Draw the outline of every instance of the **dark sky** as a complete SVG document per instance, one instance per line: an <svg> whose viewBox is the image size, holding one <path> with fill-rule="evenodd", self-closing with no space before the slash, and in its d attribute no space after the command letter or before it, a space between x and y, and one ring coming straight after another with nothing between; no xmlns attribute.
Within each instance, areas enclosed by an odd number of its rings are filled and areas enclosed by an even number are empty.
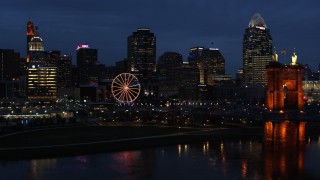
<svg viewBox="0 0 320 180"><path fill-rule="evenodd" d="M18 51L24 58L26 46L26 24L29 19L37 26L45 42L45 50L59 50L63 53L72 55L75 63L75 49L78 44L86 42L99 51L99 61L107 65L113 65L116 61L121 60L127 56L127 37L139 27L150 27L157 37L157 54L158 58L164 51L176 51L182 54L186 62L189 48L195 46L216 47L220 49L226 60L226 73L234 75L237 69L242 66L242 40L244 31L254 13L259 12L264 18L273 38L274 45L278 51L285 48L290 55L295 47L298 55L298 63L308 63L314 71L320 61L319 53L320 47L320 0L287 0L283 1L271 0L151 0L41 0L1 0L0 11L0 20L1 48L5 49L9 48Z"/></svg>

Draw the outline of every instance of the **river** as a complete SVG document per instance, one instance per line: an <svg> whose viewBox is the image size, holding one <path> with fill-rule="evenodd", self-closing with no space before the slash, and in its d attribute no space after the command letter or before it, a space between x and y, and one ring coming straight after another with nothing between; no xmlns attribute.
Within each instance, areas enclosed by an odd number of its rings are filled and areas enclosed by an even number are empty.
<svg viewBox="0 0 320 180"><path fill-rule="evenodd" d="M0 161L0 179L35 180L57 180L72 179L82 180L105 179L162 179L263 179L320 179L320 132L310 124L303 122L295 122L286 121L279 123L267 122L264 127L265 134L263 138L259 137L243 138L235 138L227 140L207 141L189 144L179 144L172 146L164 146L160 147L126 151L97 154L69 157L63 157L47 159L38 159L14 161Z"/></svg>

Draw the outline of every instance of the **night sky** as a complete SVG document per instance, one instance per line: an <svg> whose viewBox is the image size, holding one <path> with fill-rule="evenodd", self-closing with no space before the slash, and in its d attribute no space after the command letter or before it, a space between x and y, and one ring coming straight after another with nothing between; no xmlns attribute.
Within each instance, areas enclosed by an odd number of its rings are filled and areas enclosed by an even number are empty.
<svg viewBox="0 0 320 180"><path fill-rule="evenodd" d="M139 27L149 27L157 38L157 58L165 51L175 51L181 53L186 62L189 48L195 46L216 47L220 49L226 60L226 73L234 75L237 69L242 66L242 40L244 31L254 13L259 12L264 18L273 38L273 43L278 52L285 48L289 58L294 48L296 48L299 63L308 63L315 71L320 61L319 51L320 47L320 0L303 1L299 0L282 1L270 0L226 0L222 1L212 0L118 0L114 1L108 0L27 0L1 0L0 11L0 40L2 49L15 49L25 58L26 44L26 24L29 19L38 27L45 44L45 50L59 50L63 53L72 55L74 63L76 58L75 51L77 45L81 43L87 43L98 49L100 62L109 66L127 56L127 37ZM281 55L279 61L283 61Z"/></svg>

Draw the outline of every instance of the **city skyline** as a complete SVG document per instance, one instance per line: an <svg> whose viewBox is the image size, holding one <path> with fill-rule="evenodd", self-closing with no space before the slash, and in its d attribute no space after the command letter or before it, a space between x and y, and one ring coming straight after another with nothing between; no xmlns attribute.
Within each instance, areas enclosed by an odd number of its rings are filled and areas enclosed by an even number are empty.
<svg viewBox="0 0 320 180"><path fill-rule="evenodd" d="M1 25L0 32L3 36L1 39L2 49L13 49L21 53L21 57L25 57L25 45L26 23L29 19L38 26L44 41L45 50L60 50L65 54L70 54L73 58L73 63L75 64L76 45L87 43L99 50L98 58L100 62L109 66L126 57L127 52L126 41L128 36L139 27L148 27L157 37L157 60L165 51L175 51L183 55L183 60L187 61L189 48L196 46L215 47L220 49L226 60L226 73L234 75L237 69L242 66L242 40L244 31L248 26L250 19L254 13L258 12L263 16L271 32L275 46L278 52L285 48L290 55L295 47L298 55L298 63L308 63L314 70L319 63L317 55L317 42L320 37L317 32L320 28L317 26L319 20L315 19L319 13L320 2L310 1L307 4L299 1L281 2L251 2L247 1L243 2L232 1L221 3L213 1L171 1L151 2L142 0L137 2L123 1L109 3L93 1L89 3L80 0L64 2L60 1L50 2L43 1L40 3L19 1L11 2L3 2L1 9ZM279 61L285 62L280 54ZM286 60L289 63L289 54Z"/></svg>

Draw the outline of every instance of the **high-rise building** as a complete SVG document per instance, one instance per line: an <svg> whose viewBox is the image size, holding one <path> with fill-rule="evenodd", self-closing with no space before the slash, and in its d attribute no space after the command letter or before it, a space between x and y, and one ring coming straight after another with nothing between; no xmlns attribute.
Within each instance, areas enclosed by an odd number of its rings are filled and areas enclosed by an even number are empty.
<svg viewBox="0 0 320 180"><path fill-rule="evenodd" d="M142 91L144 95L155 95L156 89L157 89L154 83L156 79L156 38L154 34L155 33L151 33L149 28L138 28L132 35L128 37L128 64L130 72L136 74L142 86Z"/></svg>
<svg viewBox="0 0 320 180"><path fill-rule="evenodd" d="M56 98L57 96L57 80L56 82L57 76L57 71L56 67L37 67L33 65L32 66L28 68L28 98L32 100L51 100Z"/></svg>
<svg viewBox="0 0 320 180"><path fill-rule="evenodd" d="M272 42L272 38L269 30L264 20L261 15L257 13L252 17L246 30L243 39L243 60L244 80L244 84L248 85L253 84L267 84L267 74L266 67L272 59L272 53L273 49Z"/></svg>
<svg viewBox="0 0 320 180"><path fill-rule="evenodd" d="M179 88L179 98L183 100L198 100L199 98L199 89L200 79L199 74L200 76L199 70L196 63L192 62L183 62L179 71L178 81L179 83L177 84Z"/></svg>
<svg viewBox="0 0 320 180"><path fill-rule="evenodd" d="M34 36L31 39L29 43L29 49L27 75L27 92L28 98L32 100L47 101L51 101L57 97L57 67L50 67L46 65L46 55L44 50L43 41L38 32L36 31Z"/></svg>
<svg viewBox="0 0 320 180"><path fill-rule="evenodd" d="M0 99L3 98L13 98L19 96L20 88L19 86L20 74L21 73L19 68L20 64L20 54L11 49L0 49Z"/></svg>
<svg viewBox="0 0 320 180"><path fill-rule="evenodd" d="M159 90L159 95L161 96L168 97L176 95L178 95L179 91L178 85L180 82L178 81L179 77L179 73L181 66L183 62L181 54L174 52L165 52L164 54L160 56L158 62L157 67L157 71Z"/></svg>
<svg viewBox="0 0 320 180"><path fill-rule="evenodd" d="M29 50L27 59L27 63L29 63L29 65L44 66L45 66L45 55L43 43L43 40L40 36L39 32L37 31L36 30L34 35L28 44Z"/></svg>
<svg viewBox="0 0 320 180"><path fill-rule="evenodd" d="M30 21L28 21L27 24L27 34L26 32L27 36L27 45L26 43L27 47L26 45L27 51L27 57L29 54L29 43L31 40L35 35L35 28L32 22Z"/></svg>
<svg viewBox="0 0 320 180"><path fill-rule="evenodd" d="M217 75L224 75L225 73L225 60L219 49L215 48L194 47L190 49L189 56L187 61L196 63L199 69L200 75L200 84L205 85L213 86L214 82L213 77Z"/></svg>
<svg viewBox="0 0 320 180"><path fill-rule="evenodd" d="M57 65L57 74L58 78L57 79L57 83L59 88L68 88L72 86L71 78L72 78L71 68L72 66L72 59L70 55L61 55L58 60Z"/></svg>
<svg viewBox="0 0 320 180"><path fill-rule="evenodd" d="M80 85L83 84L83 85L91 83L91 82L96 80L96 75L95 75L97 72L92 71L94 66L98 64L98 50L96 49L91 48L88 44L82 44L77 47L77 65L79 72L79 81Z"/></svg>
<svg viewBox="0 0 320 180"><path fill-rule="evenodd" d="M0 49L0 80L3 81L9 81L20 78L19 77L19 68L20 54L11 49Z"/></svg>

